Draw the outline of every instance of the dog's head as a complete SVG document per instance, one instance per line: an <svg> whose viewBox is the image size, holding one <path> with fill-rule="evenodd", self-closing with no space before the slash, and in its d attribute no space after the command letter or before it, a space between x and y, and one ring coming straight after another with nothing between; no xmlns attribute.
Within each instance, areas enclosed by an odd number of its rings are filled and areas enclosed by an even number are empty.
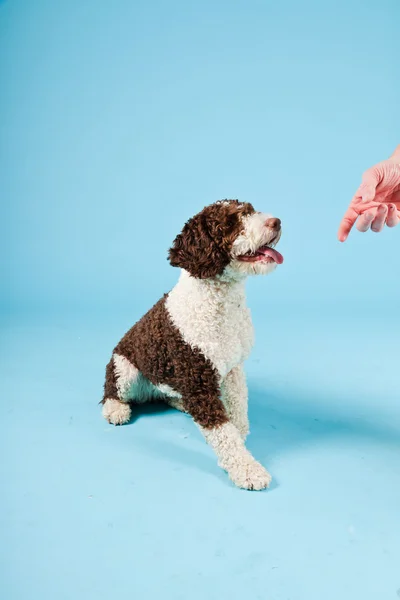
<svg viewBox="0 0 400 600"><path fill-rule="evenodd" d="M275 269L277 265L283 263L283 256L274 249L281 236L281 221L264 213L256 212L252 205L234 200L223 200L206 207L186 223L181 233L177 236L169 253L170 263L187 271L194 277L202 279L224 276L234 278L241 275L267 274Z"/></svg>

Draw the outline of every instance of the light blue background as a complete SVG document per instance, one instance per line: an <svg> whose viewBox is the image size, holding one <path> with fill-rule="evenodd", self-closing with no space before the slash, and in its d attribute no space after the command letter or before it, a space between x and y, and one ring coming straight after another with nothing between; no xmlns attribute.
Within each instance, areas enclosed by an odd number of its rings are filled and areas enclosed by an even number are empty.
<svg viewBox="0 0 400 600"><path fill-rule="evenodd" d="M400 141L399 5L396 0L331 2L210 1L71 0L67 2L8 0L0 2L0 133L2 388L2 532L1 589L5 600L169 598L258 598L268 600L395 600L400 593L400 555L399 230L377 236L355 234L342 246L335 239L340 219L366 168L389 155ZM174 283L178 274L166 261L167 248L185 220L208 203L223 197L236 197L282 218L285 232L280 246L286 262L272 277L249 281L249 295L258 341L248 366L252 429L248 447L270 468L275 482L270 493L252 494L233 489L188 418L172 411L145 414L130 426L114 429L101 420L98 407L105 364L118 337Z"/></svg>

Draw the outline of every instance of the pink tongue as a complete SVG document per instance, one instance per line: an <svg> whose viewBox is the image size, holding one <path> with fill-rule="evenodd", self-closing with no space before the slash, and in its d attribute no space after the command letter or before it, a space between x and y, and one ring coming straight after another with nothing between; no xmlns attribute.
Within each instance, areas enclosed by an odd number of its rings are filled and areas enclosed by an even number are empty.
<svg viewBox="0 0 400 600"><path fill-rule="evenodd" d="M262 248L264 249L260 250L264 256L268 256L274 260L277 264L282 264L284 260L284 257L276 250L272 248Z"/></svg>

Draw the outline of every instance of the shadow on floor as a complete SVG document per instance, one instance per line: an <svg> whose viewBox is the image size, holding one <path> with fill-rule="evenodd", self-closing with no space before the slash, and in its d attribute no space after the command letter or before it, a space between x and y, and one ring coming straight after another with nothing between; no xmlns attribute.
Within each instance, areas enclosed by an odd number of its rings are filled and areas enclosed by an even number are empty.
<svg viewBox="0 0 400 600"><path fill-rule="evenodd" d="M341 444L364 439L370 443L389 445L400 443L400 429L396 423L392 425L383 423L380 414L369 410L362 417L350 403L322 394L318 398L305 392L293 393L285 391L249 387L250 407L249 411L251 430L247 443L248 448L262 461L267 459L271 465L271 460L289 452L296 452L300 448L313 446L318 447L327 442ZM181 441L153 439L149 440L141 438L140 443L147 452L176 464L175 470L185 467L196 468L206 472L216 474L216 464L203 444L199 430L191 424L184 422L184 427L191 439L191 444L183 448ZM168 413L172 415L177 412L162 404L149 404L134 408L132 424L143 415L158 415ZM181 414L181 418L191 418Z"/></svg>
<svg viewBox="0 0 400 600"><path fill-rule="evenodd" d="M360 407L340 399L322 393L317 397L304 391L292 392L270 389L266 390L252 387L250 391L250 407L249 412L252 434L249 438L249 446L255 453L260 452L269 456L276 456L292 451L301 446L320 445L329 438L330 443L336 439L338 443L365 438L369 443L388 444L399 444L400 440L399 420L391 425L384 422L380 413L367 408L360 415Z"/></svg>

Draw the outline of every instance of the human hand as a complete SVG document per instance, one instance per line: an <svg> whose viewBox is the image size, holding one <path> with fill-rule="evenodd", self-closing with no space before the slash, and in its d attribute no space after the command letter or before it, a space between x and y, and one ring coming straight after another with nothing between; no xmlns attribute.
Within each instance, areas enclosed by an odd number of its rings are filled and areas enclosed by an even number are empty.
<svg viewBox="0 0 400 600"><path fill-rule="evenodd" d="M364 173L361 184L351 202L343 218L339 228L338 237L342 243L346 240L355 223L358 230L364 232L370 229L375 232L381 232L385 225L392 228L400 223L400 147L399 145L392 157L372 167Z"/></svg>

